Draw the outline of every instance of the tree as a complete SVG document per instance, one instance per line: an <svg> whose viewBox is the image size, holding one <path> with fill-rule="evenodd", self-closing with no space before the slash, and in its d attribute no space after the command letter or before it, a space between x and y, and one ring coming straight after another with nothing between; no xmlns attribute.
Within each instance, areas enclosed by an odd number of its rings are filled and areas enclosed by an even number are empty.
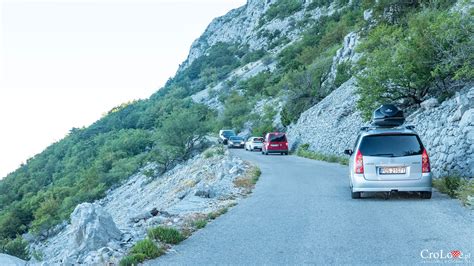
<svg viewBox="0 0 474 266"><path fill-rule="evenodd" d="M210 113L207 107L197 104L188 109L180 109L173 112L164 120L158 131L158 135L159 143L172 147L178 157L187 158L195 146L196 143L203 139L203 138L209 130L209 120Z"/></svg>
<svg viewBox="0 0 474 266"><path fill-rule="evenodd" d="M419 105L428 93L439 95L459 88L464 82L474 78L474 58L473 54L474 40L474 23L471 19L449 11L426 9L410 17L407 27L386 25L380 25L371 32L365 42L360 45L360 50L364 53L364 57L359 62L359 66L363 69L358 76L360 98L357 105L365 118L369 119L372 111L381 104L388 102L393 102L403 107L409 107Z"/></svg>
<svg viewBox="0 0 474 266"><path fill-rule="evenodd" d="M288 101L283 108L281 116L282 122L283 126L287 126L298 119L301 113L308 109L329 94L332 88L322 86L327 79L332 61L332 57L328 56L321 56L315 60L315 62L306 69L291 72L283 78L280 84L287 93L288 97Z"/></svg>

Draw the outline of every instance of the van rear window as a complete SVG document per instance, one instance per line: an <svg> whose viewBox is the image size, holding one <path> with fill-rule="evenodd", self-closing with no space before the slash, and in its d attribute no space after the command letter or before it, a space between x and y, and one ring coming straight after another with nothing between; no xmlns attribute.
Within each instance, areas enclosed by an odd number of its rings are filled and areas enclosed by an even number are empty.
<svg viewBox="0 0 474 266"><path fill-rule="evenodd" d="M286 136L284 133L279 133L281 134L272 134L269 136L269 140L272 142L285 142L287 141Z"/></svg>
<svg viewBox="0 0 474 266"><path fill-rule="evenodd" d="M421 155L422 153L423 147L420 140L418 136L413 134L386 134L382 135L372 135L364 137L361 142L359 150L360 150L363 156L393 157L397 157L417 155Z"/></svg>

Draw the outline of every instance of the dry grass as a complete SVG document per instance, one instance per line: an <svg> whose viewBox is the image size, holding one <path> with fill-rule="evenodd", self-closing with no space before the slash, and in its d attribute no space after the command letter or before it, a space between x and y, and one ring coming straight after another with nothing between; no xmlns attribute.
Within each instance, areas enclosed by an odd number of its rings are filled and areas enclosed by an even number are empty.
<svg viewBox="0 0 474 266"><path fill-rule="evenodd" d="M241 188L246 189L249 191L254 188L255 185L258 181L261 174L261 170L257 167L252 165L250 169L246 171L245 175L237 178L233 182L235 186Z"/></svg>

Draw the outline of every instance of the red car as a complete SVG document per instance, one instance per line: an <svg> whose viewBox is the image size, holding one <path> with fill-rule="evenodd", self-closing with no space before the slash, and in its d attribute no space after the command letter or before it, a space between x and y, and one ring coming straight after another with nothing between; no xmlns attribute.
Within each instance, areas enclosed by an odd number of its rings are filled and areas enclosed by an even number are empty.
<svg viewBox="0 0 474 266"><path fill-rule="evenodd" d="M262 148L262 154L268 155L270 153L279 153L283 155L284 154L288 155L288 142L285 133L275 132L271 133L266 134Z"/></svg>

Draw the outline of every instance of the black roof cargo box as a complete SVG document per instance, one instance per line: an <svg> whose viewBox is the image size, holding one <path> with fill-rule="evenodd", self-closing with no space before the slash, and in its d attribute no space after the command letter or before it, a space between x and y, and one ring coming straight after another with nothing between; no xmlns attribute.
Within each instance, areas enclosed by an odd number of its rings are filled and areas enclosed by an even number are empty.
<svg viewBox="0 0 474 266"><path fill-rule="evenodd" d="M395 105L389 104L384 104L374 111L372 119L372 124L373 126L382 127L395 127L400 126L405 122L405 118L402 110L398 109Z"/></svg>

